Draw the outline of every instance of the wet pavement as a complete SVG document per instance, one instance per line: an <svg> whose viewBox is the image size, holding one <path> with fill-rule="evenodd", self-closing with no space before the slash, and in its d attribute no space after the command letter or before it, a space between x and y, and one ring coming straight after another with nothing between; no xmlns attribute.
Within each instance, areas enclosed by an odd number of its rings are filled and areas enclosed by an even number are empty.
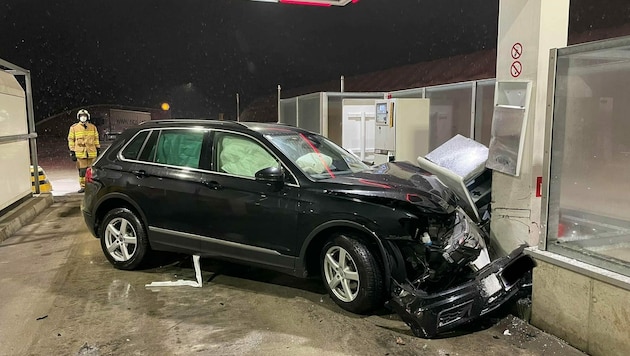
<svg viewBox="0 0 630 356"><path fill-rule="evenodd" d="M384 310L368 316L353 315L340 309L327 295L319 280L303 280L274 272L204 259L202 263L204 284L202 288L184 287L146 288L150 282L195 278L190 256L167 255L155 257L150 268L133 272L116 270L105 259L98 241L90 235L80 214L80 194L55 196L55 203L35 220L0 245L0 355L221 355L579 355L584 355L560 340L532 327L520 319L503 312L440 338L430 340L414 337L409 329L396 315Z"/></svg>

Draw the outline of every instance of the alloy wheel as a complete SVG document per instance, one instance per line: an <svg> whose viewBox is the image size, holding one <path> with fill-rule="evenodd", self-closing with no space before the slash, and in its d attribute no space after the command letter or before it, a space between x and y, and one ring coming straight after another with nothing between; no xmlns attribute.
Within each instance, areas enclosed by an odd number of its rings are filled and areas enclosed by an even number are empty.
<svg viewBox="0 0 630 356"><path fill-rule="evenodd" d="M326 282L335 296L340 300L344 302L351 302L357 298L360 286L359 275L357 267L354 261L348 252L343 248L339 246L332 246L326 251L324 259L324 271Z"/></svg>
<svg viewBox="0 0 630 356"><path fill-rule="evenodd" d="M106 249L111 256L117 261L124 262L130 260L133 256L136 250L137 242L137 235L132 223L126 219L120 217L110 220L106 228L104 236Z"/></svg>

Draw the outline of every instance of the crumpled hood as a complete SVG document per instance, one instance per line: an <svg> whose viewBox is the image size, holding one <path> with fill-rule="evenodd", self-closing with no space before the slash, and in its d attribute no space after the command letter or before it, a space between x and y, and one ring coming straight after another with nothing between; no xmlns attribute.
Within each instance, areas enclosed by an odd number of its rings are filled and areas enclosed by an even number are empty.
<svg viewBox="0 0 630 356"><path fill-rule="evenodd" d="M449 213L455 210L457 203L455 194L440 181L437 177L418 167L406 162L391 162L376 166L369 170L353 174L341 175L319 181L329 183L328 193L358 197L375 197L410 202L426 212Z"/></svg>

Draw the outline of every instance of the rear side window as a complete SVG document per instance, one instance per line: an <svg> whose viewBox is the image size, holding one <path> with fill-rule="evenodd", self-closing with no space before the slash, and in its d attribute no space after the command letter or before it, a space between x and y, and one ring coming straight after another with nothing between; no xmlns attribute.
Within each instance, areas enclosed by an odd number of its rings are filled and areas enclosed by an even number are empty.
<svg viewBox="0 0 630 356"><path fill-rule="evenodd" d="M138 159L139 161L153 162L155 158L156 147L158 138L160 135L160 130L156 130L151 132L151 134L147 140L141 153Z"/></svg>
<svg viewBox="0 0 630 356"><path fill-rule="evenodd" d="M132 140L123 150L121 154L125 159L136 160L146 138L149 132L150 131L143 131L136 135Z"/></svg>
<svg viewBox="0 0 630 356"><path fill-rule="evenodd" d="M199 163L204 135L204 131L186 130L162 130L157 141L155 152L155 163L184 167L199 168ZM148 149L149 147L144 148Z"/></svg>

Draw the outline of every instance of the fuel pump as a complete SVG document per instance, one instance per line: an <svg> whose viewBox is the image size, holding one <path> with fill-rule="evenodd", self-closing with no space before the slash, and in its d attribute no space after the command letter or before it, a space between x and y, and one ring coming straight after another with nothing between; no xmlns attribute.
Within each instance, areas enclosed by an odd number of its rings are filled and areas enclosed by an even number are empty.
<svg viewBox="0 0 630 356"><path fill-rule="evenodd" d="M374 163L379 164L391 161L406 161L416 164L417 156L423 156L429 152L429 141L430 103L429 99L402 98L380 100L376 102L375 156Z"/></svg>

